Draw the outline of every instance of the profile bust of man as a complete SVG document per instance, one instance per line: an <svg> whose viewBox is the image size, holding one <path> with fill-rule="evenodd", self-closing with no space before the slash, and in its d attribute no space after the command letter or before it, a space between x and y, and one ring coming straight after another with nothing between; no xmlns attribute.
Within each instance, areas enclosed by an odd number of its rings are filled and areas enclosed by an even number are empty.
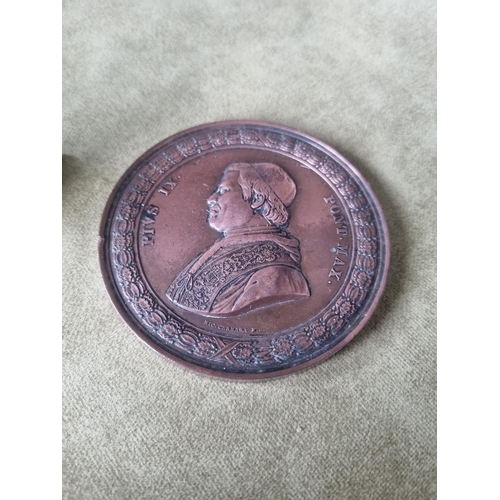
<svg viewBox="0 0 500 500"><path fill-rule="evenodd" d="M287 173L277 165L270 163L239 163L227 165L216 191L208 198L208 225L224 235L204 252L194 259L175 279L166 291L166 296L181 308L206 316L218 317L233 316L258 308L305 298L310 296L309 286L302 272L299 241L285 231L289 221L288 209L296 195L296 185Z"/></svg>

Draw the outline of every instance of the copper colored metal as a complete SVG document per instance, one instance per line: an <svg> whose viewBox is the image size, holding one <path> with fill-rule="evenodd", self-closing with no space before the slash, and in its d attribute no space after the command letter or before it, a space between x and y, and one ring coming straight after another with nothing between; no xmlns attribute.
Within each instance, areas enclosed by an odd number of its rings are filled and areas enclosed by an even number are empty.
<svg viewBox="0 0 500 500"><path fill-rule="evenodd" d="M150 149L127 170L109 199L101 224L99 249L103 276L110 296L120 315L139 337L158 352L196 371L229 378L254 379L285 375L318 363L346 345L368 321L384 290L389 262L389 242L385 220L374 194L359 172L331 147L307 135L281 125L252 121L228 121L199 126L175 135Z"/></svg>

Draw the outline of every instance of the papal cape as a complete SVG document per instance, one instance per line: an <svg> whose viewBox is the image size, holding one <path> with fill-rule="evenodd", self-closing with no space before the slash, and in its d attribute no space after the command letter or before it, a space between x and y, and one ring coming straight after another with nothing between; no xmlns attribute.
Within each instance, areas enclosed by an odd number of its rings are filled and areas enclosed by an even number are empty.
<svg viewBox="0 0 500 500"><path fill-rule="evenodd" d="M235 315L254 308L275 303L304 298L310 295L309 287L300 267L300 250L298 240L275 227L234 230L196 258L177 276L167 290L167 297L182 308L202 315L218 317Z"/></svg>

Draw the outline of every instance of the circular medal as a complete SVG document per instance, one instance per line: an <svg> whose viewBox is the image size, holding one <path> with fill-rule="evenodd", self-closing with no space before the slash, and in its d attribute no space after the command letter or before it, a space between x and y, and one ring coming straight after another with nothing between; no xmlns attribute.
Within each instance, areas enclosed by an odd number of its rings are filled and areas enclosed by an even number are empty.
<svg viewBox="0 0 500 500"><path fill-rule="evenodd" d="M255 379L286 375L320 362L342 348L362 329L377 305L385 285L389 261L389 243L386 223L374 194L359 172L331 147L307 135L281 125L252 121L226 121L199 126L170 137L149 150L126 171L109 199L101 225L99 249L103 276L109 295L120 315L138 336L159 353L198 372L232 378Z"/></svg>

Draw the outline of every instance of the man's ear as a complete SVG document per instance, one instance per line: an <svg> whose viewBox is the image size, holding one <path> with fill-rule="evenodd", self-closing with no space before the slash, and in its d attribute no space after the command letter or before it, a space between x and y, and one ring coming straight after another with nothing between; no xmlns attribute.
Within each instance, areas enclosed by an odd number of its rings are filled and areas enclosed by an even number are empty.
<svg viewBox="0 0 500 500"><path fill-rule="evenodd" d="M252 200L252 201L251 205L252 209L256 209L260 208L263 204L265 200L265 197L261 194L255 194Z"/></svg>

